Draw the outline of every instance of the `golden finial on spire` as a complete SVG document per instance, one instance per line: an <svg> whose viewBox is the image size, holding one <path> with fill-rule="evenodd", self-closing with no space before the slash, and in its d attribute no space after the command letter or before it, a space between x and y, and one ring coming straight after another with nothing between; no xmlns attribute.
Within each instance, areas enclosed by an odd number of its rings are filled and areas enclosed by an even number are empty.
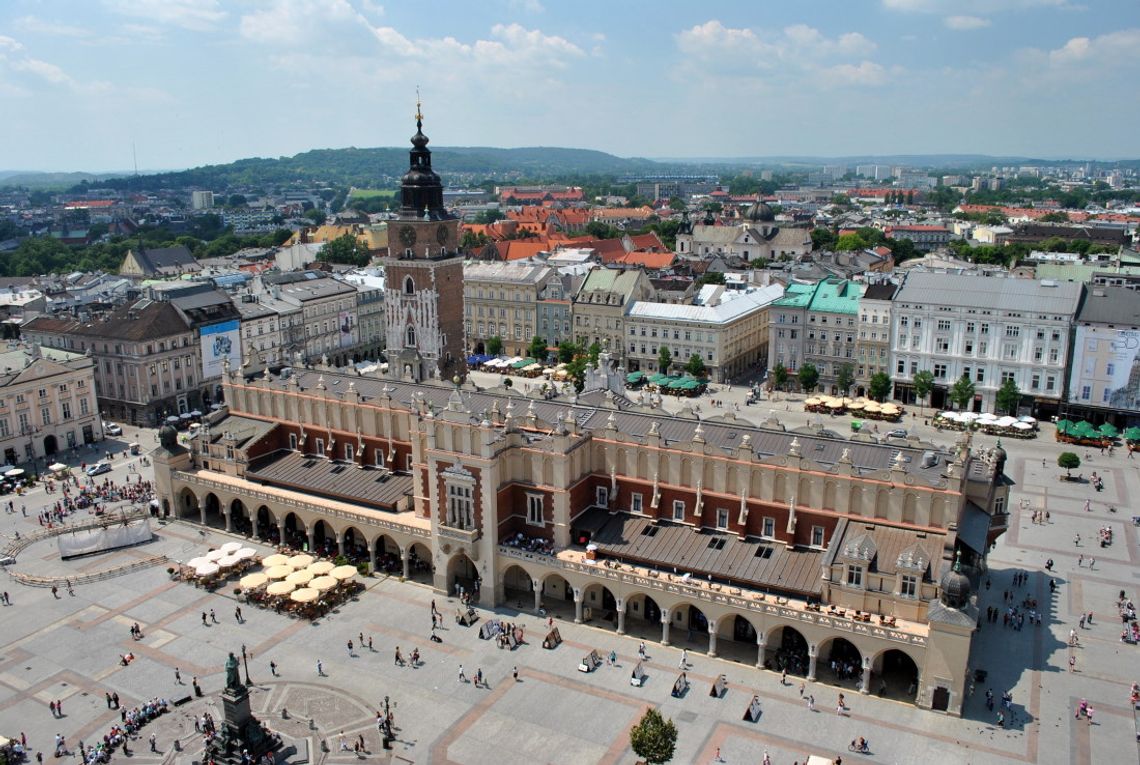
<svg viewBox="0 0 1140 765"><path fill-rule="evenodd" d="M416 114L417 126L422 122L423 115L422 114L420 92L418 84L416 89L417 93L417 107Z"/></svg>

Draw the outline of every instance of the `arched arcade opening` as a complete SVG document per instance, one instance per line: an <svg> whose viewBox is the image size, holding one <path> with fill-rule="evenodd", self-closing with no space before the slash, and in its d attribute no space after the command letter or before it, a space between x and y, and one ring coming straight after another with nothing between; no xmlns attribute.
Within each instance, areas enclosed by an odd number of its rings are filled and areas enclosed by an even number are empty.
<svg viewBox="0 0 1140 765"><path fill-rule="evenodd" d="M583 591L583 601L582 618L583 622L599 627L616 631L618 624L616 596L604 585L595 582L588 585Z"/></svg>
<svg viewBox="0 0 1140 765"><path fill-rule="evenodd" d="M818 679L852 688L858 688L863 675L862 652L850 641L841 637L832 637L821 642L818 647L816 675Z"/></svg>
<svg viewBox="0 0 1140 765"><path fill-rule="evenodd" d="M872 663L872 680L869 691L884 697L913 703L917 697L919 673L917 664L907 653L899 649L889 649L876 656Z"/></svg>
<svg viewBox="0 0 1140 765"><path fill-rule="evenodd" d="M809 667L809 655L807 639L797 630L789 626L775 627L769 634L765 646L765 655L764 668L774 671L781 672L786 670L789 674L806 677Z"/></svg>
<svg viewBox="0 0 1140 765"><path fill-rule="evenodd" d="M401 549L398 543L391 537L385 534L380 534L373 543L376 562L376 570L394 576L401 576L402 570Z"/></svg>
<svg viewBox="0 0 1140 765"><path fill-rule="evenodd" d="M252 531L252 524L247 510L243 502L240 499L236 498L230 502L229 513L230 523L229 527L231 531L242 534L249 535Z"/></svg>
<svg viewBox="0 0 1140 765"><path fill-rule="evenodd" d="M458 552L449 559L447 566L447 584L449 595L456 596L463 594L469 594L472 602L479 602L480 578L476 564L463 552Z"/></svg>
<svg viewBox="0 0 1140 765"><path fill-rule="evenodd" d="M431 551L426 545L420 542L413 542L408 550L409 562L408 570L410 580L429 585L433 584L434 574L434 568Z"/></svg>

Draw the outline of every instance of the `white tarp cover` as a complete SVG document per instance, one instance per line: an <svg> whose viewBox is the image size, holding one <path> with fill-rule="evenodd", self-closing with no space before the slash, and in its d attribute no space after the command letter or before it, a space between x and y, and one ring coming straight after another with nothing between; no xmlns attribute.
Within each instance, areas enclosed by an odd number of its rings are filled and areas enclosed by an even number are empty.
<svg viewBox="0 0 1140 765"><path fill-rule="evenodd" d="M85 529L59 535L57 539L58 548L62 559L66 559L136 545L150 540L153 536L149 521L145 518L132 521L125 526L122 521L109 518L105 526L92 529Z"/></svg>

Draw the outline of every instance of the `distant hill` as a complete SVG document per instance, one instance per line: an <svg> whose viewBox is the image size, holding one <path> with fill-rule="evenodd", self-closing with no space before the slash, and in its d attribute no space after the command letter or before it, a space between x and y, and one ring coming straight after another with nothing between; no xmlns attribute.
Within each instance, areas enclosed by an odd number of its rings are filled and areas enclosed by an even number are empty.
<svg viewBox="0 0 1140 765"><path fill-rule="evenodd" d="M379 187L394 185L408 167L408 150L403 148L345 148L311 150L291 157L242 159L229 164L204 166L187 170L111 180L105 185L122 188L138 184L146 188L178 188L197 187L217 190L234 186L258 186L320 181L342 186ZM481 147L432 147L433 167L445 177L508 178L537 178L574 175L612 175L644 172L659 173L668 171L670 165L639 158L625 159L599 151L553 147L505 148Z"/></svg>
<svg viewBox="0 0 1140 765"><path fill-rule="evenodd" d="M25 171L6 171L0 170L0 186L16 186L36 189L59 188L67 188L83 182L94 183L106 179L124 176L129 173L107 173L95 174L83 172L47 172Z"/></svg>

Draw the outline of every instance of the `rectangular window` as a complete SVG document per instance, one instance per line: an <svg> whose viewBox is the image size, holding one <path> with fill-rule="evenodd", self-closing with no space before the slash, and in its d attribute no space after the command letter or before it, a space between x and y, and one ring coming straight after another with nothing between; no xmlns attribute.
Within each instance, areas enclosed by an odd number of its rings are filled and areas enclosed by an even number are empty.
<svg viewBox="0 0 1140 765"><path fill-rule="evenodd" d="M1005 329L1005 336L1011 338L1015 338L1020 336L1020 326L1007 326Z"/></svg>
<svg viewBox="0 0 1140 765"><path fill-rule="evenodd" d="M5 418L0 420L0 437L8 437L10 434L10 428L8 420Z"/></svg>
<svg viewBox="0 0 1140 765"><path fill-rule="evenodd" d="M316 449L316 453L319 455L323 455L325 451L324 439L318 437L315 441Z"/></svg>
<svg viewBox="0 0 1140 765"><path fill-rule="evenodd" d="M937 320L937 327L938 331L950 331L951 327L951 322L948 320Z"/></svg>
<svg viewBox="0 0 1140 765"><path fill-rule="evenodd" d="M717 510L717 516L716 525L718 529L727 529L729 522L729 512L727 509L719 508Z"/></svg>
<svg viewBox="0 0 1140 765"><path fill-rule="evenodd" d="M862 587L862 580L863 570L861 566L851 565L847 565L847 585L854 587Z"/></svg>
<svg viewBox="0 0 1140 765"><path fill-rule="evenodd" d="M673 520L680 521L684 521L685 517L685 503L680 500L673 500Z"/></svg>
<svg viewBox="0 0 1140 765"><path fill-rule="evenodd" d="M51 423L51 415L50 411L46 406L41 409L41 421L43 425L47 425Z"/></svg>
<svg viewBox="0 0 1140 765"><path fill-rule="evenodd" d="M917 594L917 580L915 576L909 575L902 575L900 582L900 588L899 593L900 597L909 598L915 598Z"/></svg>
<svg viewBox="0 0 1140 765"><path fill-rule="evenodd" d="M289 449L296 451L298 443L298 438L297 434L291 433L288 435Z"/></svg>
<svg viewBox="0 0 1140 765"><path fill-rule="evenodd" d="M976 378L976 382L982 383L985 379L985 372L984 368L979 367L977 371Z"/></svg>
<svg viewBox="0 0 1140 765"><path fill-rule="evenodd" d="M447 509L447 525L466 530L472 529L474 525L473 514L473 492L470 486L451 484L447 487L448 502Z"/></svg>
<svg viewBox="0 0 1140 765"><path fill-rule="evenodd" d="M609 491L607 487L601 486L596 487L595 504L599 507L608 508Z"/></svg>
<svg viewBox="0 0 1140 765"><path fill-rule="evenodd" d="M640 493L636 493L631 495L631 513L640 514L643 512L643 495Z"/></svg>
<svg viewBox="0 0 1140 765"><path fill-rule="evenodd" d="M355 457L355 452L354 448L352 444L344 444L344 457L345 461L349 462L353 462Z"/></svg>
<svg viewBox="0 0 1140 765"><path fill-rule="evenodd" d="M544 525L543 511L544 497L540 494L527 494L527 524L540 526Z"/></svg>
<svg viewBox="0 0 1140 765"><path fill-rule="evenodd" d="M762 523L762 537L769 538L775 538L775 519L772 517L764 517Z"/></svg>
<svg viewBox="0 0 1140 765"><path fill-rule="evenodd" d="M811 546L816 547L822 547L824 543L824 528L821 526L813 526L811 530Z"/></svg>
<svg viewBox="0 0 1140 765"><path fill-rule="evenodd" d="M62 417L65 420L70 419L72 415L70 403L65 401L61 403Z"/></svg>

